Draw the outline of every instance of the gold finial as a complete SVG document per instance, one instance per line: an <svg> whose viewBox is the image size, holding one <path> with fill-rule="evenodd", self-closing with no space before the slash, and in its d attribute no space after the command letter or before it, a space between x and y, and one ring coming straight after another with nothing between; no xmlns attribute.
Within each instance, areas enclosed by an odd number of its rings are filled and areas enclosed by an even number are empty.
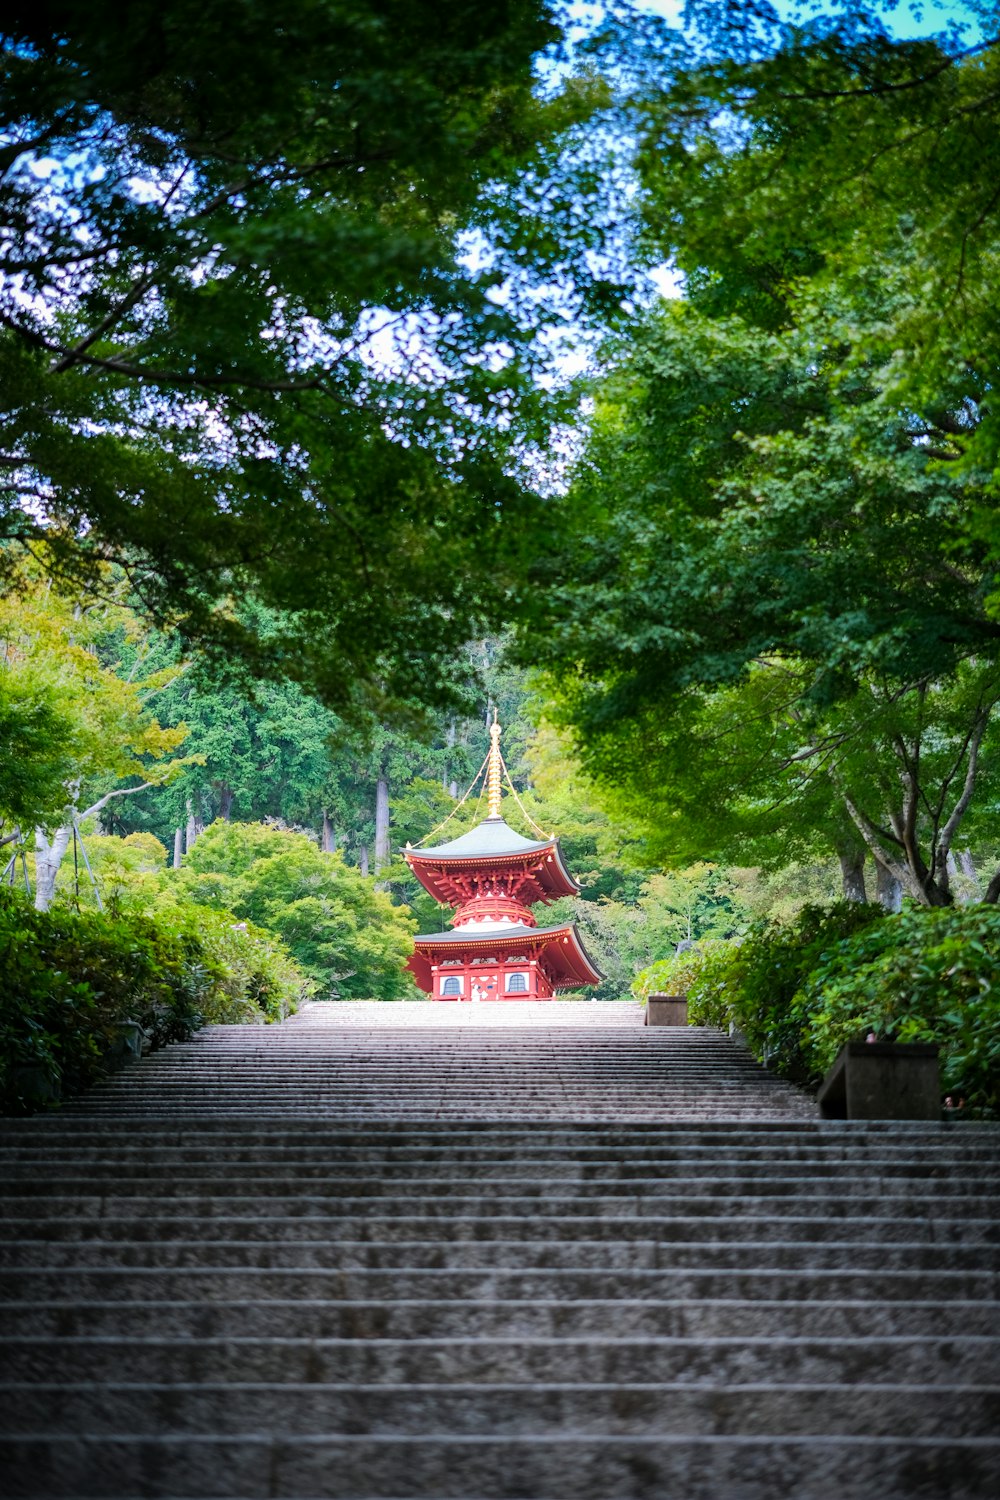
<svg viewBox="0 0 1000 1500"><path fill-rule="evenodd" d="M499 746L501 729L497 721L497 711L494 709L494 721L490 729L491 746L489 755L487 777L488 809L487 818L501 818L501 804L502 790L501 783L502 761Z"/></svg>

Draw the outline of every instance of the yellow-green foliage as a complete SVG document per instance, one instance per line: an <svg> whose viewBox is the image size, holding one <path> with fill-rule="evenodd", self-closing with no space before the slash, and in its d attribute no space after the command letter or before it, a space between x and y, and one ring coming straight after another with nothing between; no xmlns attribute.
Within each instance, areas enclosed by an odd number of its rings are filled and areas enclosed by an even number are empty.
<svg viewBox="0 0 1000 1500"><path fill-rule="evenodd" d="M692 986L703 973L708 962L714 956L726 956L734 950L735 945L722 939L708 938L681 952L652 964L639 972L632 984L632 993L644 1004L651 994L661 993L687 997Z"/></svg>

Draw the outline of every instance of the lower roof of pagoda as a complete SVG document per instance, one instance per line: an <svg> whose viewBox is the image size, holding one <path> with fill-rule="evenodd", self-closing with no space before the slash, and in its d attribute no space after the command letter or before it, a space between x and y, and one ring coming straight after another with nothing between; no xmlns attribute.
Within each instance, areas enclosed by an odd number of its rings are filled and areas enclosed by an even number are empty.
<svg viewBox="0 0 1000 1500"><path fill-rule="evenodd" d="M415 956L428 963L436 955L468 955L472 958L485 954L523 950L529 948L542 949L555 974L557 985L564 987L598 984L603 976L590 959L573 923L545 928L531 927L522 923L498 923L473 929L465 928L414 937Z"/></svg>
<svg viewBox="0 0 1000 1500"><path fill-rule="evenodd" d="M484 942L494 947L498 939L526 939L537 940L551 935L562 934L569 929L566 925L547 928L541 928L521 922L486 923L452 929L437 933L415 936L414 943L426 945L471 947Z"/></svg>

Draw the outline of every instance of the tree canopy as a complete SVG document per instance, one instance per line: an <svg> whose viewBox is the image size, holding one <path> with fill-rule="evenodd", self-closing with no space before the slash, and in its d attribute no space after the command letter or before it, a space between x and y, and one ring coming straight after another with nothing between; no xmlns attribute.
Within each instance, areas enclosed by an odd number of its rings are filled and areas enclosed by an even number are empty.
<svg viewBox="0 0 1000 1500"><path fill-rule="evenodd" d="M520 0L487 10L469 0L228 4L222 0L139 0L125 11L106 0L6 5L0 28L0 383L0 529L7 539L45 540L65 572L91 578L95 560L119 562L147 609L203 648L308 682L343 713L456 697L449 659L484 621L502 618L535 502L510 448L540 440L539 399L527 378L543 323L608 303L609 281L587 259L601 239L600 215L580 212L602 189L574 134L603 92L580 76L539 90L535 64L562 36L543 0ZM250 591L278 611L269 630L226 605Z"/></svg>
<svg viewBox="0 0 1000 1500"><path fill-rule="evenodd" d="M997 112L995 77L1000 48L990 39L962 51L944 41L893 41L869 6L850 16L773 28L772 45L703 52L644 98L639 124L646 236L684 273L683 299L648 312L627 340L609 349L609 372L597 385L588 445L554 525L555 583L527 649L545 662L560 716L575 729L588 765L650 829L662 857L690 858L697 838L703 853L744 854L751 838L797 839L803 854L816 837L862 839L920 901L948 901L951 845L977 794L983 800L996 759L997 567L994 529L997 438L991 395L1000 374L1000 351L987 301L998 250L1000 197L979 136ZM949 191L940 190L941 161L950 163Z"/></svg>

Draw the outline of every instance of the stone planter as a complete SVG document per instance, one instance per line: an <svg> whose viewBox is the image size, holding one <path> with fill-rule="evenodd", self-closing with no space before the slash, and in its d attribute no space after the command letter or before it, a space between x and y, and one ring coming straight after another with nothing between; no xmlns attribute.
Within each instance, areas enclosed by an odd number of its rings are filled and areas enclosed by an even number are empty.
<svg viewBox="0 0 1000 1500"><path fill-rule="evenodd" d="M651 994L646 1003L645 1024L649 1026L660 1026L680 1027L688 1025L688 1006L686 996L659 994Z"/></svg>
<svg viewBox="0 0 1000 1500"><path fill-rule="evenodd" d="M126 1021L118 1025L114 1038L104 1050L102 1060L107 1071L115 1072L141 1057L149 1048L149 1037L138 1022Z"/></svg>
<svg viewBox="0 0 1000 1500"><path fill-rule="evenodd" d="M828 1119L906 1120L925 1121L942 1119L937 1045L878 1042L845 1043L821 1085L817 1097L822 1117Z"/></svg>
<svg viewBox="0 0 1000 1500"><path fill-rule="evenodd" d="M31 1108L39 1108L49 1104L58 1103L61 1098L61 1089L59 1081L41 1064L21 1064L13 1068L14 1094L21 1099Z"/></svg>

